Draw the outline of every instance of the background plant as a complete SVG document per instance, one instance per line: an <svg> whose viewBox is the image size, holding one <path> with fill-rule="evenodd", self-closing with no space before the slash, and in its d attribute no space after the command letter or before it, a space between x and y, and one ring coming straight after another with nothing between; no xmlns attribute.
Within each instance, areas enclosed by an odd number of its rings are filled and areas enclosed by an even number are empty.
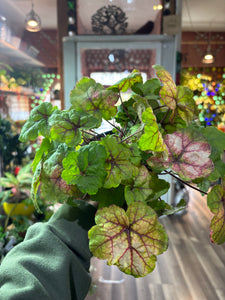
<svg viewBox="0 0 225 300"><path fill-rule="evenodd" d="M83 77L70 93L71 109L62 111L45 102L33 109L27 122L21 130L20 141L34 140L41 134L44 138L33 162L33 172L32 193L35 205L39 210L39 201L37 196L40 192L42 197L55 202L67 202L72 205L76 205L76 199L97 201L99 206L95 219L96 225L89 230L89 246L94 256L107 260L109 265L115 264L125 273L138 277L145 276L154 269L157 257L167 249L168 241L166 231L160 223L158 217L172 213L185 205L182 201L175 209L160 198L169 190L169 184L158 175L171 175L186 184L206 194L213 183L215 185L208 195L208 205L214 216L210 225L210 234L212 242L220 244L225 243L224 194L224 185L225 165L221 159L225 146L225 134L213 127L204 128L196 125L198 114L192 91L185 86L176 86L171 76L163 67L155 65L157 77L143 83L140 72L135 70L126 78L107 88L89 78ZM114 128L110 134L99 135L96 130L101 124L103 119ZM130 91L129 101L123 102L123 93ZM222 178L221 185L216 184Z"/></svg>
<svg viewBox="0 0 225 300"><path fill-rule="evenodd" d="M1 154L0 161L0 176L4 175L3 174L3 171L9 171L12 173L16 166L22 165L25 160L26 160L30 161L29 154L28 156L27 149L30 145L30 143L26 142L27 143L23 143L18 140L19 134L16 132L15 127L19 127L13 121L3 118L0 115L0 150Z"/></svg>
<svg viewBox="0 0 225 300"><path fill-rule="evenodd" d="M48 202L41 199L40 202L40 206L42 210L42 214L38 214L34 209L33 203L31 199L31 188L32 180L31 163L20 167L17 174L13 174L9 172L4 172L4 177L0 177L0 187L4 189L0 193L0 260L4 258L5 254L11 250L15 245L23 241L26 232L29 226L38 221L44 221L48 220L52 213L52 206L49 210L49 206Z"/></svg>
<svg viewBox="0 0 225 300"><path fill-rule="evenodd" d="M10 66L0 62L0 80L1 86L6 87L9 89L17 88L17 87L21 86L37 88L43 87L45 80L43 77L43 71L39 68L33 68L29 67L23 68L11 68Z"/></svg>

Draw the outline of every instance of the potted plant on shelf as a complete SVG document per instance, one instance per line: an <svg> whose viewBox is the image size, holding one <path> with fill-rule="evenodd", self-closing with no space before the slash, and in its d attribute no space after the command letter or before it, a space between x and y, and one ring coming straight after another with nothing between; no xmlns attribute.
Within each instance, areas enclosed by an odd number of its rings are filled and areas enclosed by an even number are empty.
<svg viewBox="0 0 225 300"><path fill-rule="evenodd" d="M214 184L207 198L209 208L214 214L210 227L210 234L212 242L219 244L225 243L224 186L225 165L221 159L225 144L225 134L213 127L206 128L199 126L197 119L197 108L190 89L183 86L176 86L171 76L162 66L156 65L154 68L158 78L153 78L143 83L142 77L139 71L135 70L127 77L107 88L89 78L83 77L71 92L70 96L71 108L61 111L49 103L43 103L32 110L29 119L21 130L20 141L35 140L40 134L44 138L33 162L33 174L32 194L36 208L39 210L37 194L41 193L42 197L57 202L65 202L76 206L76 199L87 201L93 200L99 204L95 219L96 225L89 230L89 246L93 255L101 259L106 259L109 265L115 264L125 273L139 278L153 271L158 255L164 252L168 245L168 238L165 230L158 220L160 216L169 214L183 206L183 201L176 208L162 200L161 196L169 191L169 183L163 179L161 175L169 175L206 194L212 184ZM113 127L110 133L97 133L103 120ZM123 92L131 91L129 100L123 101ZM216 183L222 178L222 184Z"/></svg>

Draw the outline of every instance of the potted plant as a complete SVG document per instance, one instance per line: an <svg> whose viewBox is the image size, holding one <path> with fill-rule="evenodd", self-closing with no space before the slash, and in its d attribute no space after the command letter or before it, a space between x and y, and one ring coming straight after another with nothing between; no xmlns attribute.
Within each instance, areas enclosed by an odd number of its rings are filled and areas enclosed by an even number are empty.
<svg viewBox="0 0 225 300"><path fill-rule="evenodd" d="M11 217L15 215L23 215L30 216L34 211L34 206L30 198L30 192L32 180L31 164L27 164L27 165L21 168L22 169L17 168L16 171L17 171L15 175L9 172L4 172L5 177L0 177L0 186L4 188L0 195L1 202L3 210L0 210L8 216L7 221ZM8 227L6 223L4 227Z"/></svg>
<svg viewBox="0 0 225 300"><path fill-rule="evenodd" d="M225 166L221 158L225 145L225 134L213 127L203 128L198 123L197 110L191 89L183 86L176 86L170 74L161 66L155 64L154 68L158 78L153 78L143 83L142 77L139 71L135 70L127 77L107 88L87 77L82 78L71 92L70 96L71 108L61 111L49 103L43 103L32 110L29 119L21 130L20 141L35 140L40 134L44 138L33 162L32 196L37 209L39 211L37 194L40 192L43 198L50 199L54 202L66 202L72 205L76 205L75 199L98 202L98 208L95 219L96 225L89 230L89 246L93 255L101 259L106 259L109 265L116 264L121 271L136 277L142 277L153 271L158 255L164 252L168 245L168 238L165 230L158 220L160 216L169 214L185 206L182 201L176 208L162 200L161 196L169 191L169 183L162 179L163 175L172 176L205 194L208 192L208 205L214 216L210 225L210 234L212 242L219 244L225 243L224 192L224 184ZM111 125L113 129L108 133L102 133L98 130L103 120ZM123 101L123 93L130 91L129 100ZM217 183L222 177L222 184ZM207 192L213 183L212 189Z"/></svg>

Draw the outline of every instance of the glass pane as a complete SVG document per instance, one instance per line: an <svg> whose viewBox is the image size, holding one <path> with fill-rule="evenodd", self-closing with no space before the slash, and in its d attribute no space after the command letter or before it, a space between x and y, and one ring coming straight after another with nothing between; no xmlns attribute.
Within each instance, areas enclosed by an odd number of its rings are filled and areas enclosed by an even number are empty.
<svg viewBox="0 0 225 300"><path fill-rule="evenodd" d="M131 72L135 69L139 70L142 73L144 81L154 76L154 70L152 69L152 65L156 64L156 49L81 49L81 75L94 78L95 80L104 85L110 85L114 83L127 76L127 74Z"/></svg>
<svg viewBox="0 0 225 300"><path fill-rule="evenodd" d="M160 34L161 30L162 10L163 12L162 0L103 0L93 1L77 0L77 32L79 35L94 34L106 35L107 34Z"/></svg>

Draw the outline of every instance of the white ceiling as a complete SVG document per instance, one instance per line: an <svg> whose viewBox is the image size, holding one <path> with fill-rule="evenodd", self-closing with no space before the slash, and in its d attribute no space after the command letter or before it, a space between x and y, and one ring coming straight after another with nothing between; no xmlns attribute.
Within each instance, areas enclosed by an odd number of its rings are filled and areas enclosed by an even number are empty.
<svg viewBox="0 0 225 300"><path fill-rule="evenodd" d="M189 31L225 31L225 0L177 0L182 2L182 30ZM31 10L32 0L0 0L0 15L4 15L7 17L7 21L11 24L17 33L18 33L24 30L24 23L25 15ZM40 16L42 23L42 28L49 29L53 29L57 28L57 19L56 0L33 0L35 12ZM108 2L113 4L113 0L109 0ZM132 0L137 2L138 0ZM141 4L142 0L139 0ZM156 0L154 0L155 4ZM63 1L67 0L60 0Z"/></svg>
<svg viewBox="0 0 225 300"><path fill-rule="evenodd" d="M225 0L177 0L182 2L182 30L187 31L218 31L225 32Z"/></svg>

